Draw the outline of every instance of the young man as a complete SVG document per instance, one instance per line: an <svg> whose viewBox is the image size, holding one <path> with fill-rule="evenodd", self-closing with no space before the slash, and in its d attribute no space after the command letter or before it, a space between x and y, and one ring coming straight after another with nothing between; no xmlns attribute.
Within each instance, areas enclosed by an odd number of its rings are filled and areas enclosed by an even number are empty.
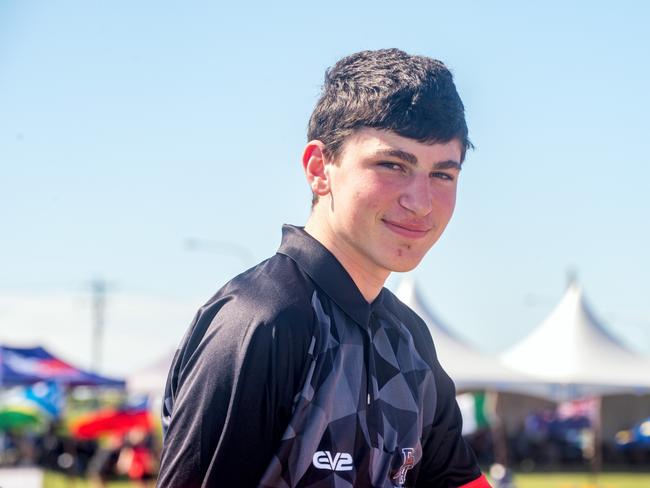
<svg viewBox="0 0 650 488"><path fill-rule="evenodd" d="M461 435L461 417L455 401L454 385L438 363L430 334L421 319L382 285L392 271L411 271L441 235L453 212L459 174L469 142L463 107L448 70L441 62L392 49L357 53L343 59L327 72L323 92L311 117L302 164L313 194L313 210L304 229L285 225L279 253L229 282L199 311L174 359L166 387L163 415L165 437L158 487L441 487L489 487Z"/></svg>

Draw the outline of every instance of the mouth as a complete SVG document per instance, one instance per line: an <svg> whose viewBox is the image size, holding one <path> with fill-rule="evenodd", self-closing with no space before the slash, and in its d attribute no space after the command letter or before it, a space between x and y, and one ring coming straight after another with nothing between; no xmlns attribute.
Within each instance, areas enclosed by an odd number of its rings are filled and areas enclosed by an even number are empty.
<svg viewBox="0 0 650 488"><path fill-rule="evenodd" d="M431 231L432 227L425 225L399 222L382 219L382 222L386 225L388 229L401 236L413 239L423 238Z"/></svg>

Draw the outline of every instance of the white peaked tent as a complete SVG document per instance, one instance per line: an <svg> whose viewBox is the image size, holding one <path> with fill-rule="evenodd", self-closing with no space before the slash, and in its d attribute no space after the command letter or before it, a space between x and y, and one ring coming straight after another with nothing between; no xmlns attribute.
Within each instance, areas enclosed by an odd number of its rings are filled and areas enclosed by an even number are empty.
<svg viewBox="0 0 650 488"><path fill-rule="evenodd" d="M132 393L143 394L149 395L153 402L154 402L163 396L167 376L176 350L169 350L152 363L142 369L136 371L127 378L127 390Z"/></svg>
<svg viewBox="0 0 650 488"><path fill-rule="evenodd" d="M526 374L517 372L500 363L499 360L478 351L466 344L449 330L434 314L426 304L412 278L405 276L396 290L396 296L418 314L426 323L432 336L440 363L454 381L458 390L470 390L489 389L515 391L530 389L525 387L531 380Z"/></svg>
<svg viewBox="0 0 650 488"><path fill-rule="evenodd" d="M565 397L626 392L642 392L650 387L650 359L634 353L608 332L593 313L585 301L581 287L572 282L562 299L547 318L525 338L506 351L500 356L505 364L549 384L556 385L555 397Z"/></svg>

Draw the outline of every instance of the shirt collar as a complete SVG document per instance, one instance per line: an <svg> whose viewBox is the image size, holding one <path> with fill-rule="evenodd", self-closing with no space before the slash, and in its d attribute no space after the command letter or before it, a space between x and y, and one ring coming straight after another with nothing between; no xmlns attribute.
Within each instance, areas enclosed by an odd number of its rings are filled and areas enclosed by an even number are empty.
<svg viewBox="0 0 650 488"><path fill-rule="evenodd" d="M363 327L368 327L372 306L381 302L382 291L372 305L367 302L348 273L334 255L317 240L306 232L304 228L285 224L282 228L282 241L278 253L290 257L342 310Z"/></svg>

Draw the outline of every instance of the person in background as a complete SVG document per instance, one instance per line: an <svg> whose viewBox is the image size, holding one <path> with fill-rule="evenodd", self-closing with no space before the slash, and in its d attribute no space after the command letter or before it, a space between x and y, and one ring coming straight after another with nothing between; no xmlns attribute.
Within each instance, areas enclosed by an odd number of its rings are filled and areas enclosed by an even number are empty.
<svg viewBox="0 0 650 488"><path fill-rule="evenodd" d="M103 443L98 444L97 448L88 465L88 475L90 482L91 488L105 488L110 480L116 476L118 460L120 456L120 452L123 446L123 442L121 436L117 435L111 435Z"/></svg>
<svg viewBox="0 0 650 488"><path fill-rule="evenodd" d="M119 453L117 464L118 471L127 475L138 487L145 488L153 486L155 477L155 472L152 435L139 429L132 429L126 436L124 444Z"/></svg>

